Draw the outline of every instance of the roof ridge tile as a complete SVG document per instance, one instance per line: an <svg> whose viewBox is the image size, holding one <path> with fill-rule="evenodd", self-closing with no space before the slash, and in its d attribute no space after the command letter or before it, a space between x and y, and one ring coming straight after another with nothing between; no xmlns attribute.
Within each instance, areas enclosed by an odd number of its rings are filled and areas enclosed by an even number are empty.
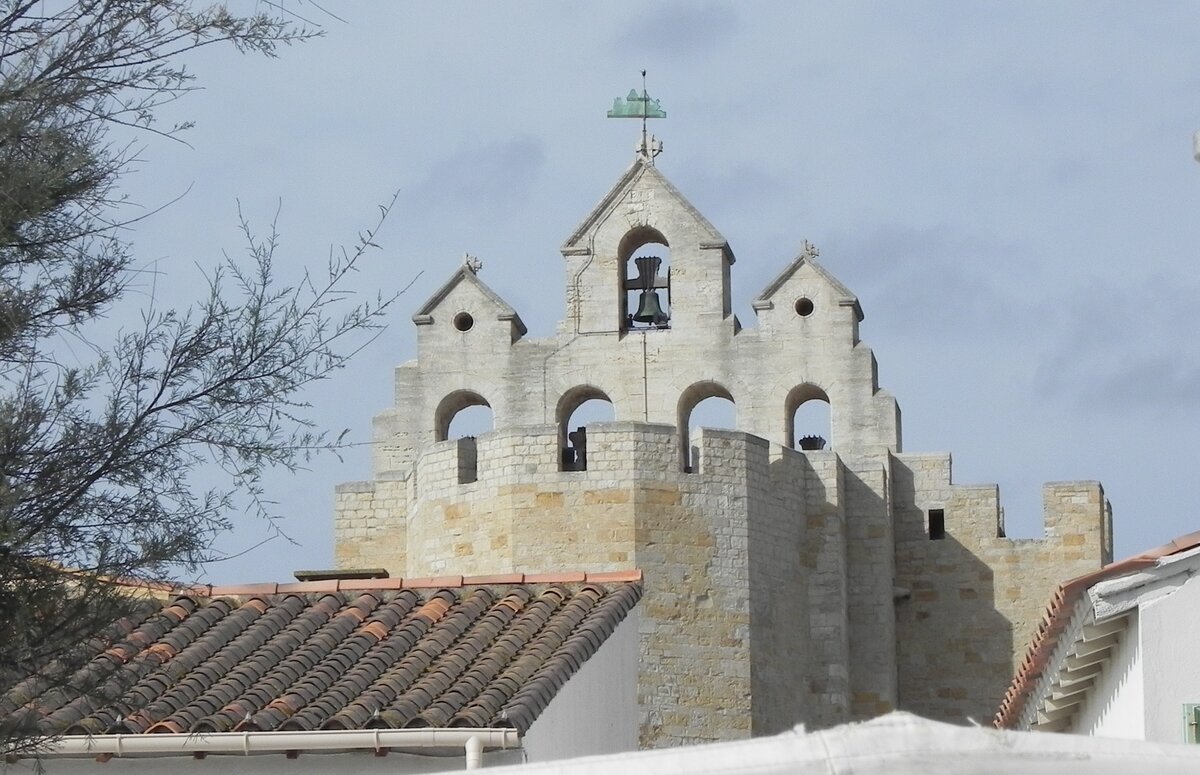
<svg viewBox="0 0 1200 775"><path fill-rule="evenodd" d="M471 586L489 586L537 584L638 582L643 580L643 572L639 569L597 572L567 571L544 572L528 574L521 572L467 576L455 575L402 578L398 577L380 578L340 578L305 581L249 583L244 584L175 586L164 584L158 585L180 596L192 595L213 598L225 596L236 597L253 595L308 594L323 592L416 589L456 589Z"/></svg>

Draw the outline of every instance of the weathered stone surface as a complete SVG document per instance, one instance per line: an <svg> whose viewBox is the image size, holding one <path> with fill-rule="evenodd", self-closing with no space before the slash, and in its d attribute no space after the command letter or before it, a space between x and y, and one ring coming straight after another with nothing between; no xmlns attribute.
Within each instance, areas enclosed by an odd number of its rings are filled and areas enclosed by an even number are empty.
<svg viewBox="0 0 1200 775"><path fill-rule="evenodd" d="M1053 584L1096 568L1111 555L1110 514L1098 483L1046 485L1046 539L1013 541L1003 537L996 488L952 484L949 455L903 453L897 402L878 385L874 355L859 338L858 300L806 252L792 262L754 302L758 328L743 328L730 311L730 274L735 257L723 238L654 168L637 163L565 243L567 315L554 337L528 340L517 313L464 267L417 313L418 358L395 369L395 406L376 417L375 479L337 488L336 559L340 567L384 567L401 576L641 569L639 700L642 745L649 747L773 733L802 721L818 728L899 708L950 721L990 717ZM670 328L632 328L623 280L634 252L648 241L670 246ZM563 470L568 418L581 403L594 397L611 400L616 421L587 427L586 470ZM829 449L796 450L792 418L801 403L827 399L831 407ZM689 415L698 402L713 395L734 400L739 431L702 430L689 439ZM496 429L472 439L445 440L452 416L473 403L492 407Z"/></svg>

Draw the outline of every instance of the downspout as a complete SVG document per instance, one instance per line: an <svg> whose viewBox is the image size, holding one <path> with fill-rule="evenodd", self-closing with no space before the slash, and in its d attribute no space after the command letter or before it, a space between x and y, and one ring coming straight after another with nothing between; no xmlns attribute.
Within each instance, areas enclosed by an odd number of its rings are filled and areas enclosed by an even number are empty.
<svg viewBox="0 0 1200 775"><path fill-rule="evenodd" d="M466 770L479 769L482 765L483 744L479 737L472 736L467 739L465 746L466 756Z"/></svg>

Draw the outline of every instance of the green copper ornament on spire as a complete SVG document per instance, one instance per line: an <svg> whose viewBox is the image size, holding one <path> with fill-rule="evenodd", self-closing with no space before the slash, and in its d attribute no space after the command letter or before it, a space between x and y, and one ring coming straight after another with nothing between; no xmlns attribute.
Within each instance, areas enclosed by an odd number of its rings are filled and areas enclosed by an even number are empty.
<svg viewBox="0 0 1200 775"><path fill-rule="evenodd" d="M666 113L662 108L658 99L649 98L644 89L640 95L636 90L631 90L626 98L618 97L614 99L613 108L606 113L608 118L634 118L639 119L666 118Z"/></svg>
<svg viewBox="0 0 1200 775"><path fill-rule="evenodd" d="M642 70L643 89L640 94L635 90L631 90L626 98L615 98L612 109L608 111L607 118L630 118L641 119L642 123L641 139L636 149L637 157L652 165L655 157L662 152L663 147L661 142L647 132L647 118L666 118L666 113L661 107L659 100L650 98L646 89L646 70Z"/></svg>

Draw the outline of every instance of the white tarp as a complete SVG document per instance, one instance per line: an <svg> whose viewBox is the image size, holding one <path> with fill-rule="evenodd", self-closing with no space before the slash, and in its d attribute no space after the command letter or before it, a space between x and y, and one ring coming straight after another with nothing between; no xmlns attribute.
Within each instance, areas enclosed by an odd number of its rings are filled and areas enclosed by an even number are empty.
<svg viewBox="0 0 1200 775"><path fill-rule="evenodd" d="M955 726L926 720L906 713L894 713L874 720L807 734L800 728L775 736L735 742L628 753L489 769L490 772L553 772L568 775L600 774L637 775L644 773L740 773L760 775L1008 775L1061 775L1066 772L1098 775L1200 775L1200 746L1168 745L1048 733L1000 731L988 728Z"/></svg>

